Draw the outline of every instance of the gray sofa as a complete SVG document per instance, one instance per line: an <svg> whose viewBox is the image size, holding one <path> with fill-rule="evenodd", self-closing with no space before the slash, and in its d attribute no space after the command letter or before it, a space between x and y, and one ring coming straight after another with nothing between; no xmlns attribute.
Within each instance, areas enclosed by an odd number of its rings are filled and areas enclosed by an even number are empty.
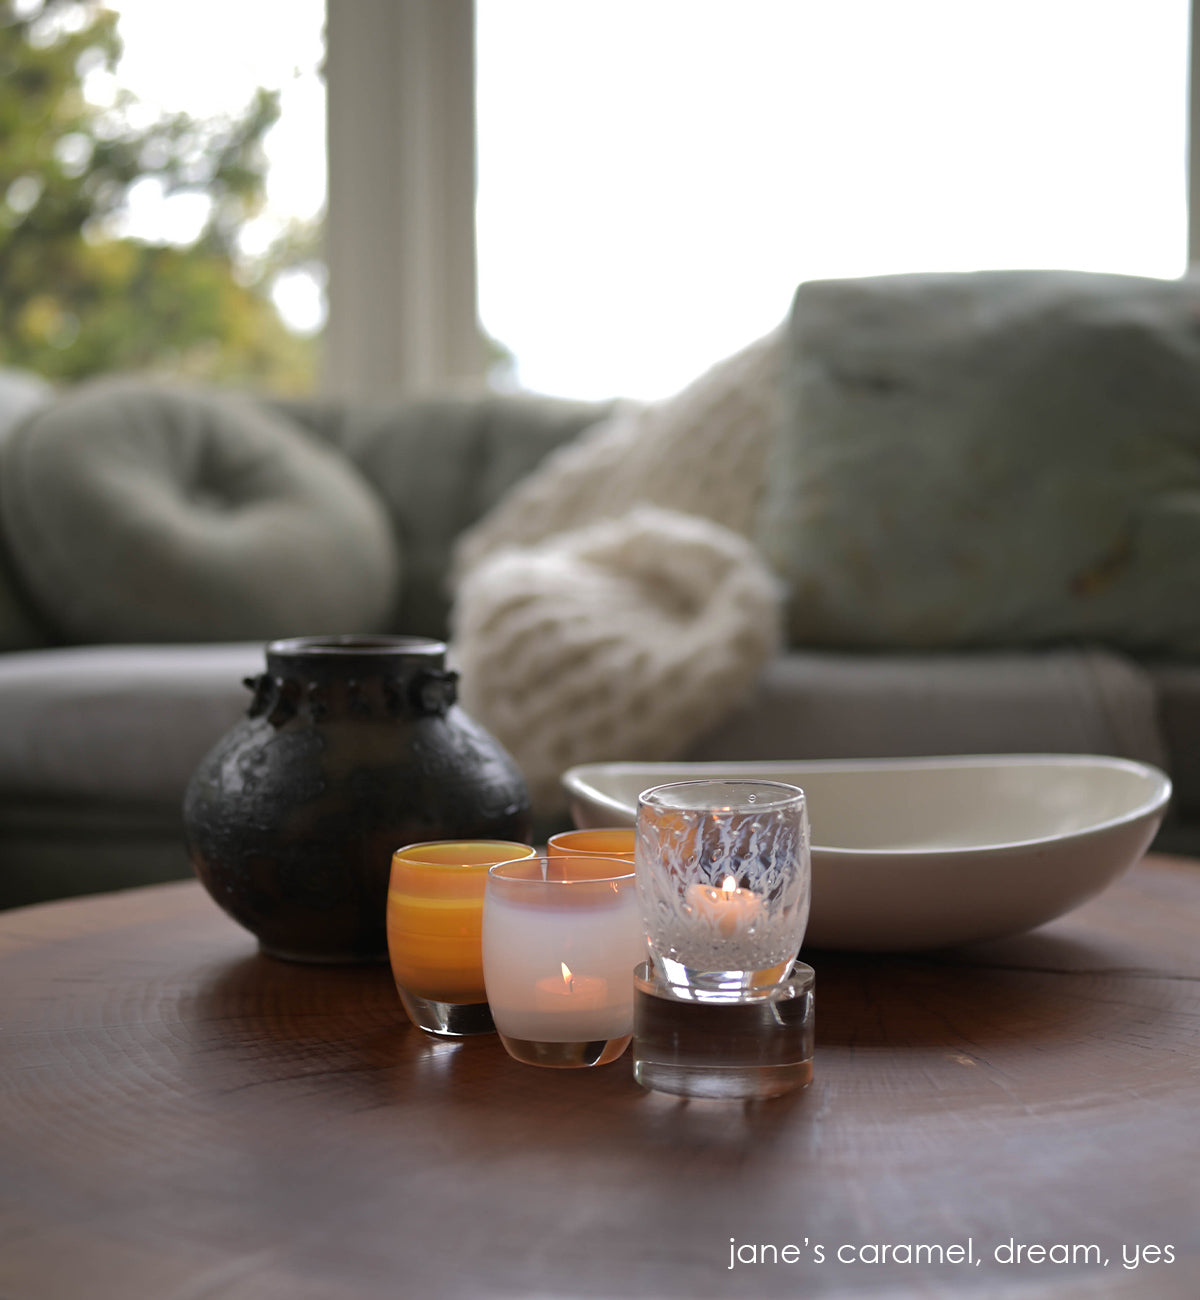
<svg viewBox="0 0 1200 1300"><path fill-rule="evenodd" d="M7 374L0 387L0 907L189 875L181 836L180 801L192 769L250 702L242 679L262 671L264 642L281 635L385 631L444 638L449 604L445 581L453 539L544 456L607 412L608 406L517 396L455 396L352 409L337 404L264 400L129 379L95 382L58 394L26 376Z"/></svg>
<svg viewBox="0 0 1200 1300"><path fill-rule="evenodd" d="M445 637L449 607L446 579L454 539L549 454L605 415L609 407L522 396L449 396L364 409L335 404L257 400L116 382L55 394L27 378L6 376L0 393L0 907L188 876L180 822L182 792L195 763L247 707L243 678L262 670L262 644L275 636L377 629ZM949 631L942 645L893 625L877 645L848 633L806 641L794 616L792 646L767 667L753 695L680 758L744 760L1031 752L1101 752L1155 763L1172 775L1176 793L1158 847L1200 852L1200 662L1187 647L1133 645L1062 627L1025 645ZM797 296L791 335L807 369L805 438L815 438L842 382L872 410L856 413L852 436L888 420L886 401L901 393L912 421L903 365L911 363L916 338L887 315L915 294L880 284L881 298L864 301L858 285L844 299ZM830 315L851 339L876 339L873 355L856 346L840 371L827 352ZM821 592L823 627L830 628L829 590L807 574L794 590ZM1159 383L1159 353L1124 381ZM906 344L890 358L877 344L883 325ZM1144 355L1146 336L1121 327L1134 355ZM781 572L789 566L765 538L763 547ZM840 614L861 618L870 594ZM784 463L773 478L786 486L795 468ZM1187 448L1187 474L1200 462Z"/></svg>
<svg viewBox="0 0 1200 1300"><path fill-rule="evenodd" d="M264 666L261 643L64 647L0 655L0 898L5 906L189 875L179 824L182 794L191 771L212 743L244 713L249 697L241 682ZM1157 763L1173 775L1176 796L1158 846L1200 853L1200 670L1190 665L1141 665L1105 651L892 655L792 651L770 664L754 696L686 755L696 759L797 759L955 753L1068 752L1114 754Z"/></svg>

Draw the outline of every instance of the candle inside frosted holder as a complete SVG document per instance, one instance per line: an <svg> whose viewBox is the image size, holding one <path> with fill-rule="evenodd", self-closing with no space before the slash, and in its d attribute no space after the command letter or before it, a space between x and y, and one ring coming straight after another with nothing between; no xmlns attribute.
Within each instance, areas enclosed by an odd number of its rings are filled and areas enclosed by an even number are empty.
<svg viewBox="0 0 1200 1300"><path fill-rule="evenodd" d="M486 992L494 1023L509 1054L526 1063L565 1067L605 1064L620 1055L631 1040L633 1016L633 970L646 956L631 864L611 859L575 855L535 858L499 865L489 870L484 903L482 946Z"/></svg>
<svg viewBox="0 0 1200 1300"><path fill-rule="evenodd" d="M651 958L662 979L676 988L693 989L697 997L736 996L739 991L774 986L787 977L801 944L809 913L811 872L808 821L803 790L782 783L733 779L676 783L648 790L640 796L636 840L637 887Z"/></svg>

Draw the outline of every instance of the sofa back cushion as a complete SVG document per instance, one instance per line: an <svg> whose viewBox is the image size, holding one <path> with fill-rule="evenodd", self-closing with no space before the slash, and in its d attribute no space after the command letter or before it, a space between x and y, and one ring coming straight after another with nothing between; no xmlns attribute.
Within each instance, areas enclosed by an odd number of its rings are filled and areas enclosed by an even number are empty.
<svg viewBox="0 0 1200 1300"><path fill-rule="evenodd" d="M19 576L12 567L4 547L0 544L0 652L38 647L47 644L51 633L26 596ZM53 399L54 389L48 382L28 372L18 370L0 369L0 447L14 428L33 412Z"/></svg>
<svg viewBox="0 0 1200 1300"><path fill-rule="evenodd" d="M300 422L344 453L383 501L404 556L404 582L393 628L400 633L446 637L451 596L448 578L453 547L460 534L494 505L549 454L610 413L613 404L580 402L529 394L467 393L371 404L300 401L277 402L274 409Z"/></svg>
<svg viewBox="0 0 1200 1300"><path fill-rule="evenodd" d="M796 293L789 325L784 418L768 475L761 541L788 588L788 632L794 645L876 648L1009 647L1086 640L1142 654L1197 655L1200 645L1200 282L1061 272L992 272L905 276L804 284Z"/></svg>

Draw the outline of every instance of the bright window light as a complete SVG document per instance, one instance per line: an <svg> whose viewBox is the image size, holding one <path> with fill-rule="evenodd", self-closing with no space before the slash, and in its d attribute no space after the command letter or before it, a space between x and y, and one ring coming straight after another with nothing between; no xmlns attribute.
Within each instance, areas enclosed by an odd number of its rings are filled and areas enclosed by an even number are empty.
<svg viewBox="0 0 1200 1300"><path fill-rule="evenodd" d="M138 111L150 117L182 111L198 117L219 117L244 110L259 85L280 91L280 119L263 139L267 162L264 209L241 231L240 248L250 257L260 256L295 221L317 221L325 206L327 179L325 144L325 93L322 75L325 0L209 0L181 26L179 7L156 0L107 0L108 7L118 12L123 51L115 80L95 71L84 83L92 102L111 101L118 83L138 96ZM158 185L148 181L135 186L121 234L157 241L188 243L197 237L207 214L207 201L196 195L165 197ZM323 269L315 266L287 272L272 287L272 298L286 325L298 334L317 334L326 319Z"/></svg>
<svg viewBox="0 0 1200 1300"><path fill-rule="evenodd" d="M797 284L806 279L929 270L1054 267L1176 277L1186 263L1187 0L633 0L477 0L478 215L480 306L484 328L516 356L516 382L534 390L584 397L662 397L781 322Z"/></svg>

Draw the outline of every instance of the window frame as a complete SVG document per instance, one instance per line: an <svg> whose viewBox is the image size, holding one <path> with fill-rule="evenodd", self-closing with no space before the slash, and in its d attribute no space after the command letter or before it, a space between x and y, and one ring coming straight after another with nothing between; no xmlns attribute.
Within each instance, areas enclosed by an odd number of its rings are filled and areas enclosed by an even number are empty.
<svg viewBox="0 0 1200 1300"><path fill-rule="evenodd" d="M324 344L322 389L331 396L370 398L481 379L485 369L477 307L475 230L475 49L473 0L328 0L326 18L327 147L329 170L325 247L328 276L328 315Z"/></svg>
<svg viewBox="0 0 1200 1300"><path fill-rule="evenodd" d="M329 193L326 223L329 310L325 334L322 388L331 395L364 398L483 380L486 356L478 316L475 216L475 0L327 0L326 62ZM1190 0L1188 37L1187 256L1189 269L1200 263L1200 43L1195 40L1197 0ZM380 144L386 147L389 166L380 166Z"/></svg>

